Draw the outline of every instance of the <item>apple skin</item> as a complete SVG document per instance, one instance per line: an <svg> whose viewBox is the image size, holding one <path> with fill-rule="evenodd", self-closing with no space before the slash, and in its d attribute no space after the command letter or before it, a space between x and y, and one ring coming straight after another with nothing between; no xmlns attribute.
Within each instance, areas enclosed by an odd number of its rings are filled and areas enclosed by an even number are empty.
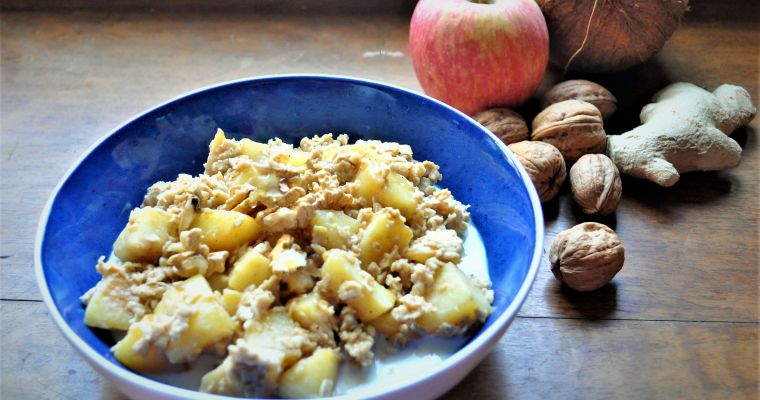
<svg viewBox="0 0 760 400"><path fill-rule="evenodd" d="M514 107L526 101L538 88L547 67L549 51L549 36L544 16L534 0L491 0L491 4L479 4L464 0L420 0L415 8L410 25L410 52L417 77L425 93L446 103L470 115L493 106Z"/></svg>

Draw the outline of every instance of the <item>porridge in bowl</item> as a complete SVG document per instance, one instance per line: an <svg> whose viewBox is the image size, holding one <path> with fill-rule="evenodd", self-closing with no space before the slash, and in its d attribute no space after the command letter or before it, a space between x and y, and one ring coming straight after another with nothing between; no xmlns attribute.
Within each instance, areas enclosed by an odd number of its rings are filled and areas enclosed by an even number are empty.
<svg viewBox="0 0 760 400"><path fill-rule="evenodd" d="M486 280L473 277L462 269L469 215L466 206L455 199L448 190L435 186L441 178L437 164L414 160L410 146L378 141L359 141L349 145L347 135L325 135L302 139L298 148L274 138L267 143L228 139L220 129L211 143L204 173L197 176L179 175L175 181L154 183L147 191L142 205L132 211L129 221L113 245L113 258L101 257L96 267L103 279L81 298L86 305L85 322L88 326L111 330L118 341L112 350L120 363L141 374L184 371L206 356L215 357L214 366L194 385L202 391L244 397L314 397L334 394L342 364L371 368L379 340L401 347L425 337L461 337L489 316L494 296Z"/></svg>

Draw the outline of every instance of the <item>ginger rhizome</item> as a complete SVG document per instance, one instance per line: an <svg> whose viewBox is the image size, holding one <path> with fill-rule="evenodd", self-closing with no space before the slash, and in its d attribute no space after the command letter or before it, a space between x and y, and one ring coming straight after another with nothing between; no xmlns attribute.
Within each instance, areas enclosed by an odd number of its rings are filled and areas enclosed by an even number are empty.
<svg viewBox="0 0 760 400"><path fill-rule="evenodd" d="M607 153L622 173L649 180L663 186L671 186L679 180L680 173L699 170L703 171L720 170L737 166L740 161L742 150L738 143L729 137L734 130L749 123L757 111L747 91L739 86L725 84L710 92L692 84L683 82L669 85L654 96L653 101L642 109L640 116L642 125L626 133L608 137Z"/></svg>

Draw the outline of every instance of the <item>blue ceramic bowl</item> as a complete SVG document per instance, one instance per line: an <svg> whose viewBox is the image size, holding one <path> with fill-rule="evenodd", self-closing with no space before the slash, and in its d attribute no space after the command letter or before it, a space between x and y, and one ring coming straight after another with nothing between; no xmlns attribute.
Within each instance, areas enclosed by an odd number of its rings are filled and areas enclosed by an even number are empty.
<svg viewBox="0 0 760 400"><path fill-rule="evenodd" d="M437 366L380 393L366 394L373 398L435 398L451 388L476 366L502 336L523 302L536 275L542 248L543 224L540 203L527 174L503 144L496 137L462 113L434 99L390 85L351 78L301 75L264 77L226 83L192 92L148 111L117 128L91 147L57 186L41 216L36 243L36 268L39 286L53 318L68 340L98 372L131 398L171 399L216 397L167 385L133 373L118 363L109 350L109 344L83 323L83 308L78 298L100 279L94 268L98 256L109 253L113 242L128 219L129 211L140 204L147 187L159 180L173 180L181 172L201 174L211 138L218 126L236 138L245 137L263 141L276 136L295 144L302 136L326 133L348 133L352 139L375 139L404 143L412 146L416 159L427 159L439 164L444 178L440 185L450 189L456 198L471 206L472 221L483 237L495 298L492 316L465 346Z"/></svg>

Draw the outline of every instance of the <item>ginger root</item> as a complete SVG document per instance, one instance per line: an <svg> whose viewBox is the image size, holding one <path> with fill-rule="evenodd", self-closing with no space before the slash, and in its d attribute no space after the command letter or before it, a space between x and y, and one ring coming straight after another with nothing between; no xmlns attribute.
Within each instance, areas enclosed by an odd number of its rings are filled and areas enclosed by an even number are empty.
<svg viewBox="0 0 760 400"><path fill-rule="evenodd" d="M622 173L650 180L662 186L671 186L679 180L679 173L699 170L703 171L720 170L737 166L740 161L742 149L729 135L736 129L749 123L757 111L751 102L750 93L738 86L725 84L720 86L711 93L693 84L680 82L669 85L654 96L653 102L645 106L640 113L642 125L621 135L608 136L607 153Z"/></svg>

